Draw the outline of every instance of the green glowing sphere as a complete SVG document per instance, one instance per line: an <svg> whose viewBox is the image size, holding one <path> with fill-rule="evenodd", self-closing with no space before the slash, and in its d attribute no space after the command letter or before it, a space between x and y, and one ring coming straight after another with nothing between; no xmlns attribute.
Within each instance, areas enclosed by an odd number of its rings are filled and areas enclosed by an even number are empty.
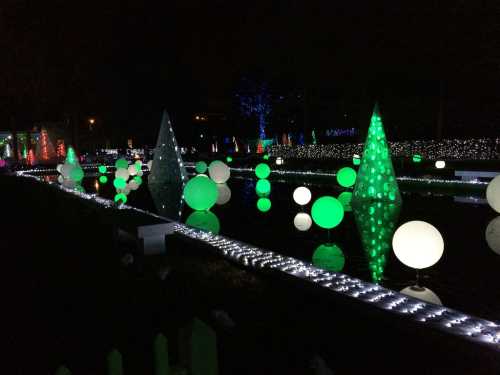
<svg viewBox="0 0 500 375"><path fill-rule="evenodd" d="M138 176L134 176L133 180L138 184L136 185L141 185L143 181L142 178L143 177Z"/></svg>
<svg viewBox="0 0 500 375"><path fill-rule="evenodd" d="M72 168L70 172L70 179L77 182L81 181L83 179L84 175L83 169L79 166L76 166Z"/></svg>
<svg viewBox="0 0 500 375"><path fill-rule="evenodd" d="M271 200L267 198L259 198L257 202L257 206L258 210L262 212L266 212L270 210L271 208Z"/></svg>
<svg viewBox="0 0 500 375"><path fill-rule="evenodd" d="M256 193L260 196L265 196L270 194L271 188L271 183L266 179L259 179L256 184Z"/></svg>
<svg viewBox="0 0 500 375"><path fill-rule="evenodd" d="M99 173L106 173L107 171L107 167L104 165L100 165L98 168Z"/></svg>
<svg viewBox="0 0 500 375"><path fill-rule="evenodd" d="M271 171L269 166L268 165L264 163L261 163L256 166L255 171L256 176L261 179L265 179L268 177L269 177Z"/></svg>
<svg viewBox="0 0 500 375"><path fill-rule="evenodd" d="M211 208L216 202L218 197L218 192L216 183L210 179L203 176L195 176L194 178L190 179L184 188L184 198L186 202L192 209L197 210L207 210Z"/></svg>
<svg viewBox="0 0 500 375"><path fill-rule="evenodd" d="M127 183L124 179L120 178L115 178L113 182L114 187L117 189L123 189L125 188Z"/></svg>
<svg viewBox="0 0 500 375"><path fill-rule="evenodd" d="M232 157L231 156L227 156L226 159L227 162L229 163L233 161Z"/></svg>
<svg viewBox="0 0 500 375"><path fill-rule="evenodd" d="M326 270L336 272L340 272L344 268L345 262L345 257L341 249L335 244L322 244L316 248L313 254L312 261L313 265Z"/></svg>
<svg viewBox="0 0 500 375"><path fill-rule="evenodd" d="M352 211L351 202L352 201L353 193L351 192L345 191L347 192L342 192L338 197L337 199L339 200L343 207L345 212L348 212Z"/></svg>
<svg viewBox="0 0 500 375"><path fill-rule="evenodd" d="M356 180L357 175L355 170L349 167L342 167L337 173L336 177L339 184L343 187L350 187L354 185Z"/></svg>
<svg viewBox="0 0 500 375"><path fill-rule="evenodd" d="M107 176L100 176L99 178L99 182L103 184L107 183L108 179Z"/></svg>
<svg viewBox="0 0 500 375"><path fill-rule="evenodd" d="M343 206L341 202L335 198L330 196L324 196L317 199L312 206L311 215L315 223L319 226L326 229L331 229L337 226L342 220L344 216L344 210Z"/></svg>
<svg viewBox="0 0 500 375"><path fill-rule="evenodd" d="M195 171L199 174L205 173L206 172L208 167L205 161L200 161L195 164Z"/></svg>
<svg viewBox="0 0 500 375"><path fill-rule="evenodd" d="M127 201L127 196L123 193L119 193L115 195L114 200L116 203L121 202L119 203L125 204Z"/></svg>
<svg viewBox="0 0 500 375"><path fill-rule="evenodd" d="M418 163L420 163L422 160L422 156L418 154L414 154L412 158L413 162Z"/></svg>
<svg viewBox="0 0 500 375"><path fill-rule="evenodd" d="M118 159L117 159L115 163L115 167L118 169L127 169L128 167L128 161L126 159L122 158Z"/></svg>
<svg viewBox="0 0 500 375"><path fill-rule="evenodd" d="M267 154L266 153L263 157L264 160L269 160L270 156Z"/></svg>
<svg viewBox="0 0 500 375"><path fill-rule="evenodd" d="M218 234L220 230L220 224L219 220L215 214L209 211L193 211L186 220L186 224L193 227L209 232L216 234Z"/></svg>

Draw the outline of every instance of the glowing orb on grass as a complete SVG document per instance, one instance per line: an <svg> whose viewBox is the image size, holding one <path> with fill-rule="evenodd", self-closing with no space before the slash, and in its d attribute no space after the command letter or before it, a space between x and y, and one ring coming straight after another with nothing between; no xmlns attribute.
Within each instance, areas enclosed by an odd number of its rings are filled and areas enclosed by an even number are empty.
<svg viewBox="0 0 500 375"><path fill-rule="evenodd" d="M486 229L485 234L486 241L488 245L496 254L500 255L500 216L499 216L490 221Z"/></svg>
<svg viewBox="0 0 500 375"><path fill-rule="evenodd" d="M267 198L259 198L257 202L257 207L259 211L264 212L268 212L271 208L271 200Z"/></svg>
<svg viewBox="0 0 500 375"><path fill-rule="evenodd" d="M445 168L446 164L445 161L441 160L439 160L435 162L435 166L437 169L441 169Z"/></svg>
<svg viewBox="0 0 500 375"><path fill-rule="evenodd" d="M265 179L268 177L269 177L271 171L269 166L265 163L261 163L256 166L255 171L256 176L261 179Z"/></svg>
<svg viewBox="0 0 500 375"><path fill-rule="evenodd" d="M339 170L336 175L337 180L339 184L343 187L350 187L354 185L356 180L356 175L357 175L355 170L349 167L344 167Z"/></svg>
<svg viewBox="0 0 500 375"><path fill-rule="evenodd" d="M444 250L444 242L440 233L435 227L428 223L423 221L412 221L402 224L395 232L392 241L392 245L395 255L401 262L409 267L416 269L421 269L429 267L438 262L442 255Z"/></svg>
<svg viewBox="0 0 500 375"><path fill-rule="evenodd" d="M107 176L100 176L99 178L99 182L103 184L107 183L108 179Z"/></svg>
<svg viewBox="0 0 500 375"><path fill-rule="evenodd" d="M418 286L409 286L400 291L400 293L422 300L422 301L432 303L438 305L442 305L442 303L438 296L431 290L427 288Z"/></svg>
<svg viewBox="0 0 500 375"><path fill-rule="evenodd" d="M228 203L231 198L231 191L227 184L217 184L218 196L216 203L216 204L221 205Z"/></svg>
<svg viewBox="0 0 500 375"><path fill-rule="evenodd" d="M220 230L220 224L219 220L215 214L209 211L193 211L186 220L186 224L193 227L215 234L218 234Z"/></svg>
<svg viewBox="0 0 500 375"><path fill-rule="evenodd" d="M309 230L312 225L312 219L310 215L306 213L301 212L296 215L293 222L296 229L300 231L305 231Z"/></svg>
<svg viewBox="0 0 500 375"><path fill-rule="evenodd" d="M118 159L117 159L115 163L115 167L118 169L127 169L128 167L128 161L126 159L122 158Z"/></svg>
<svg viewBox="0 0 500 375"><path fill-rule="evenodd" d="M199 174L205 173L206 172L208 167L207 166L206 162L202 161L200 161L195 164L195 171Z"/></svg>
<svg viewBox="0 0 500 375"><path fill-rule="evenodd" d="M344 268L345 262L345 257L341 249L337 245L333 244L321 244L314 252L312 258L312 262L314 266L330 271L336 272L340 272Z"/></svg>
<svg viewBox="0 0 500 375"><path fill-rule="evenodd" d="M340 194L337 199L340 201L343 207L345 212L351 212L352 210L351 203L353 195L353 193L349 191L345 191Z"/></svg>
<svg viewBox="0 0 500 375"><path fill-rule="evenodd" d="M69 178L74 181L78 182L82 180L84 176L84 173L82 168L81 167L77 165L78 166L73 166L73 167L70 172Z"/></svg>
<svg viewBox="0 0 500 375"><path fill-rule="evenodd" d="M101 173L103 174L107 172L107 167L103 165L99 165L101 166L98 166L98 170L100 174Z"/></svg>
<svg viewBox="0 0 500 375"><path fill-rule="evenodd" d="M266 179L259 179L256 184L256 189L255 187L256 193L260 196L265 196L270 194L271 188L271 183Z"/></svg>
<svg viewBox="0 0 500 375"><path fill-rule="evenodd" d="M499 213L500 213L500 175L498 175L490 181L487 187L486 194L486 198L488 203L492 209Z"/></svg>
<svg viewBox="0 0 500 375"><path fill-rule="evenodd" d="M327 229L331 229L337 226L342 220L344 216L344 209L340 201L333 197L329 196L323 196L318 199L314 202L312 206L311 213L312 218L317 225L323 228Z"/></svg>
<svg viewBox="0 0 500 375"><path fill-rule="evenodd" d="M301 205L305 205L309 203L311 199L311 191L306 187L302 186L297 188L296 188L293 193L293 199L297 204Z"/></svg>
<svg viewBox="0 0 500 375"><path fill-rule="evenodd" d="M119 193L115 195L114 200L117 203L125 204L127 201L127 196L123 193Z"/></svg>
<svg viewBox="0 0 500 375"><path fill-rule="evenodd" d="M124 189L126 186L126 180L117 177L117 178L114 179L113 184L116 189Z"/></svg>
<svg viewBox="0 0 500 375"><path fill-rule="evenodd" d="M217 160L210 163L210 164L208 168L209 175L212 180L217 183L225 183L230 177L230 168L224 163L221 161Z"/></svg>
<svg viewBox="0 0 500 375"><path fill-rule="evenodd" d="M183 195L186 202L192 209L197 210L207 210L211 208L216 202L218 197L218 193L217 186L214 181L205 177L200 176L196 176L189 180L184 189Z"/></svg>

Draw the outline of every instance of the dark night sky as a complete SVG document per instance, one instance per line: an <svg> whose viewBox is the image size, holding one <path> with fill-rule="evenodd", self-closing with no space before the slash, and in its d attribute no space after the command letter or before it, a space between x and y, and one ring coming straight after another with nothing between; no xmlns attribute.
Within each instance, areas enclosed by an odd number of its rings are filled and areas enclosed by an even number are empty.
<svg viewBox="0 0 500 375"><path fill-rule="evenodd" d="M189 115L200 110L228 111L235 82L245 73L258 72L277 81L292 82L299 89L333 92L347 100L364 95L372 100L378 98L387 120L412 126L420 122L434 125L438 104L440 79L446 83L446 121L460 133L487 134L497 131L500 109L498 94L500 79L500 4L495 1L442 1L406 2L381 1L351 2L316 1L165 1L161 2L127 1L74 2L70 1L3 1L0 7L0 45L3 52L0 61L2 122L13 116L20 122L61 119L64 115L98 114L110 131L147 138L156 133L161 107L167 107L179 129L188 122Z"/></svg>

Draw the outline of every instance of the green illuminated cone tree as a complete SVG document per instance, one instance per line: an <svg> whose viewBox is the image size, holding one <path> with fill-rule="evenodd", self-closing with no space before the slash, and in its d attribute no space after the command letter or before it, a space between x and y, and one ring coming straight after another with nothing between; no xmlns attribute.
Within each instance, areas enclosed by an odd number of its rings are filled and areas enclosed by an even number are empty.
<svg viewBox="0 0 500 375"><path fill-rule="evenodd" d="M377 104L376 104L373 111L366 141L364 147L361 163L358 173L352 201L353 205L361 201L377 201L400 202L401 198L391 159L390 150L388 145L383 127L382 121Z"/></svg>

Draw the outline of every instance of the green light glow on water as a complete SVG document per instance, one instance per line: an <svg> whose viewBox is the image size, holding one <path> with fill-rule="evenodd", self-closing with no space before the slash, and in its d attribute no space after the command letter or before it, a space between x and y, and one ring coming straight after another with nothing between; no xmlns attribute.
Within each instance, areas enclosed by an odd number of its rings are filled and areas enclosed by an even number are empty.
<svg viewBox="0 0 500 375"><path fill-rule="evenodd" d="M262 196L269 195L271 190L271 183L266 179L259 179L256 184L256 193L260 196Z"/></svg>
<svg viewBox="0 0 500 375"><path fill-rule="evenodd" d="M269 166L265 163L261 163L256 166L255 171L256 176L261 179L265 179L268 177L269 177L271 171Z"/></svg>
<svg viewBox="0 0 500 375"><path fill-rule="evenodd" d="M354 185L356 181L356 172L353 168L347 167L343 167L337 172L336 177L339 184L343 187L350 187Z"/></svg>
<svg viewBox="0 0 500 375"><path fill-rule="evenodd" d="M127 169L128 167L128 161L126 159L122 158L118 159L117 159L115 163L115 167L118 169Z"/></svg>
<svg viewBox="0 0 500 375"><path fill-rule="evenodd" d="M115 195L114 200L116 203L120 202L121 204L125 204L127 201L127 196L123 193L119 193Z"/></svg>
<svg viewBox="0 0 500 375"><path fill-rule="evenodd" d="M317 247L313 254L312 258L312 262L314 266L330 271L336 272L340 272L344 268L345 262L345 257L342 251L338 245L330 243L331 244L323 244Z"/></svg>
<svg viewBox="0 0 500 375"><path fill-rule="evenodd" d="M186 221L187 225L209 232L216 234L218 234L220 230L220 224L219 220L215 214L210 211L193 211L189 216Z"/></svg>
<svg viewBox="0 0 500 375"><path fill-rule="evenodd" d="M272 203L271 205L271 200L267 198L259 198L257 202L257 207L259 211L263 212L267 212L271 209Z"/></svg>
<svg viewBox="0 0 500 375"><path fill-rule="evenodd" d="M340 201L333 197L329 196L324 196L317 199L313 204L311 210L311 215L315 223L319 226L326 229L331 229L337 226L342 220L344 216L344 210L343 206Z"/></svg>
<svg viewBox="0 0 500 375"><path fill-rule="evenodd" d="M190 179L184 188L184 198L186 202L192 209L197 210L207 210L211 208L216 202L218 197L218 192L217 185L210 179L205 176L196 176Z"/></svg>
<svg viewBox="0 0 500 375"><path fill-rule="evenodd" d="M342 192L337 198L341 203L343 207L345 212L349 212L352 211L351 203L353 194L352 192L346 191L347 192Z"/></svg>

